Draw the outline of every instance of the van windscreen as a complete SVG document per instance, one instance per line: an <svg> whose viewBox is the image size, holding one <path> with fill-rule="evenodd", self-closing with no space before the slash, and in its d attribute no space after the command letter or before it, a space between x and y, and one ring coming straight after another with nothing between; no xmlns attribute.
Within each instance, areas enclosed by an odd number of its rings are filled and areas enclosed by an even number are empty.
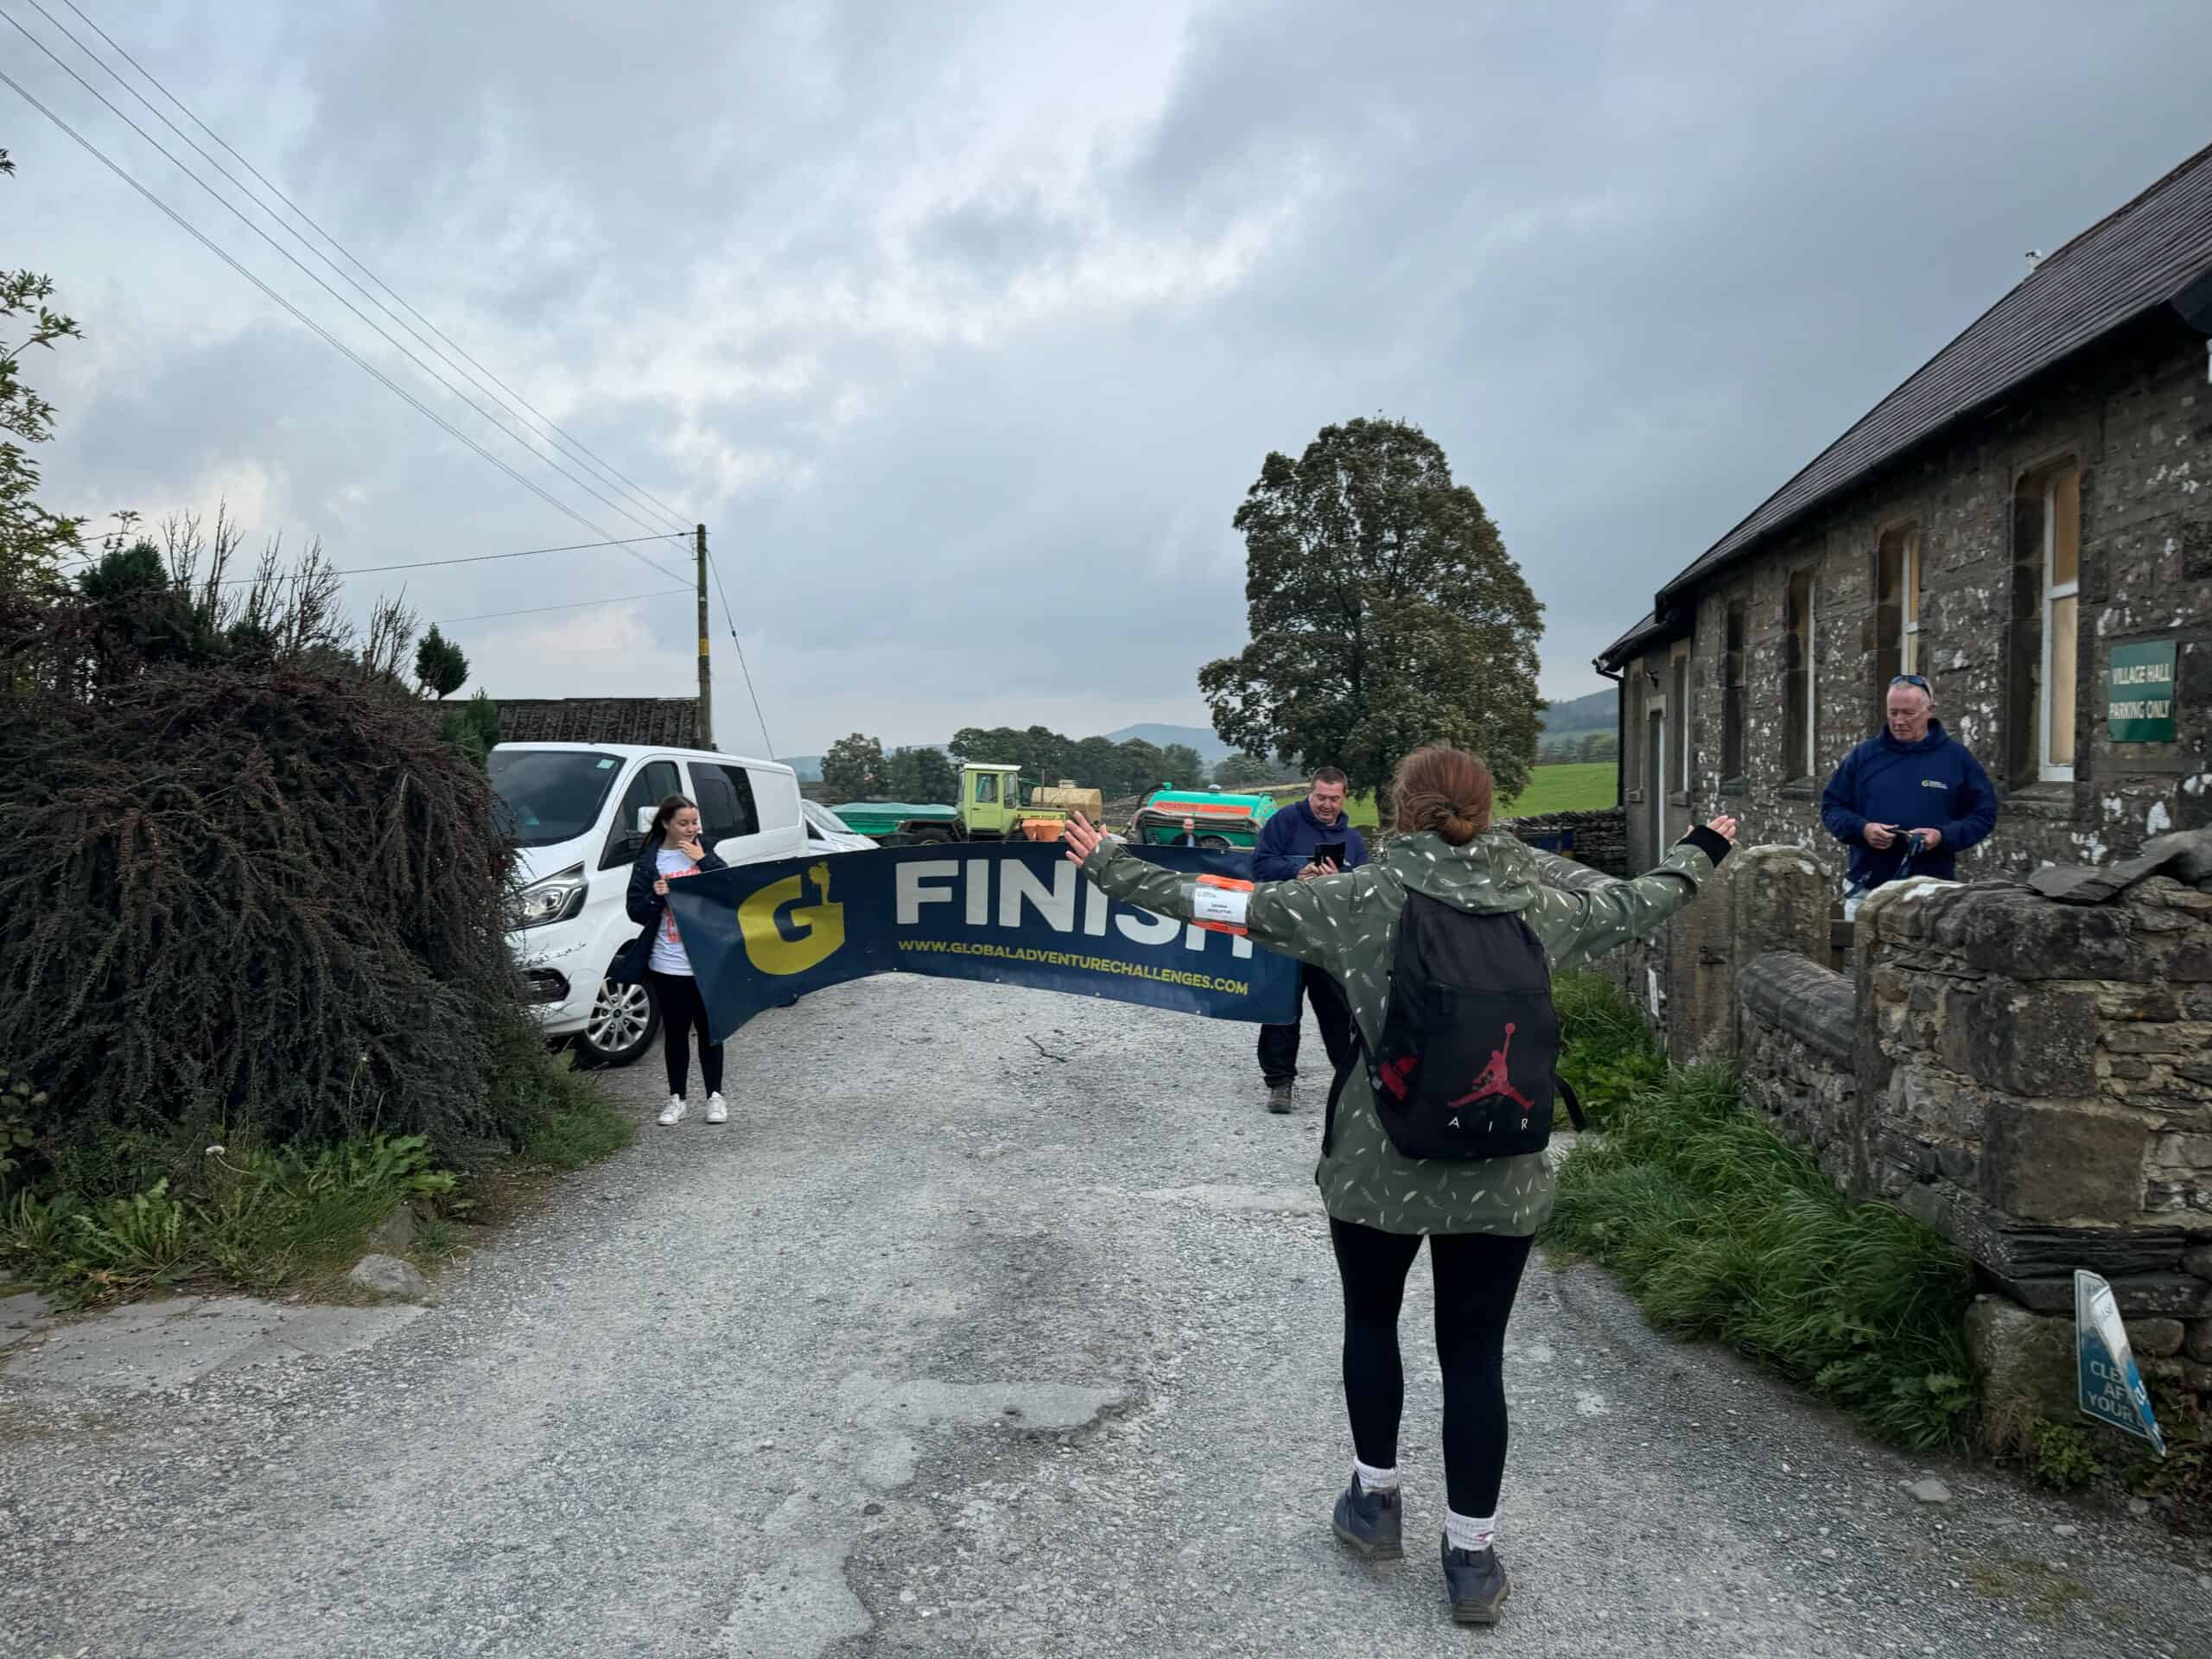
<svg viewBox="0 0 2212 1659"><path fill-rule="evenodd" d="M552 846L588 834L595 826L607 796L623 774L620 757L588 752L499 748L491 753L486 766L498 802L499 823L520 848Z"/></svg>

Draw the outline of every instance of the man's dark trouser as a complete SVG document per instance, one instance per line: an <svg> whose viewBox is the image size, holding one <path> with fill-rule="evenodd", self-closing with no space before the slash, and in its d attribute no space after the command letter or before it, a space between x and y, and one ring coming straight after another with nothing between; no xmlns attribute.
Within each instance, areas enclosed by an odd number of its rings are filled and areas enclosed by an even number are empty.
<svg viewBox="0 0 2212 1659"><path fill-rule="evenodd" d="M1351 1013L1343 990L1327 972L1309 964L1302 968L1303 997L1312 1004L1331 1064L1332 1076L1351 1059L1353 1050ZM1258 1060L1265 1082L1270 1086L1295 1079L1301 1027L1295 1023L1262 1026L1257 1042Z"/></svg>

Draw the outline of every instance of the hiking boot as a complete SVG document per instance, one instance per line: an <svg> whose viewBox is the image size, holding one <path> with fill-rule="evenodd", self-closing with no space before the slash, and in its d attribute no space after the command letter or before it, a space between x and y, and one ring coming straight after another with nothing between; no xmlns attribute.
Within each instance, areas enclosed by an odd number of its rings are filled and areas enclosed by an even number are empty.
<svg viewBox="0 0 2212 1659"><path fill-rule="evenodd" d="M1401 1494L1397 1491L1366 1492L1355 1472L1348 1489L1337 1499L1332 1522L1336 1536L1356 1553L1370 1560L1395 1560L1402 1557Z"/></svg>
<svg viewBox="0 0 2212 1659"><path fill-rule="evenodd" d="M1510 1592L1508 1576L1493 1547L1473 1552L1452 1548L1447 1535L1443 1542L1442 1560L1452 1617L1456 1624L1488 1626L1497 1623L1503 1605Z"/></svg>
<svg viewBox="0 0 2212 1659"><path fill-rule="evenodd" d="M1269 1084L1267 1108L1271 1114L1289 1115L1294 1111L1294 1085L1287 1082Z"/></svg>

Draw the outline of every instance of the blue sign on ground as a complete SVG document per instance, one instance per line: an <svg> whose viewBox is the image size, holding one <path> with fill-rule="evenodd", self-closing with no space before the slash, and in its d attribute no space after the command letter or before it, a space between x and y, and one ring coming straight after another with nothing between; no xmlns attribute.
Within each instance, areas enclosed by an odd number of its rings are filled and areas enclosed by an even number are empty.
<svg viewBox="0 0 2212 1659"><path fill-rule="evenodd" d="M880 849L709 872L670 882L670 904L718 1042L760 1013L813 991L874 974L894 971L991 982L1131 1001L1199 1016L1281 1024L1299 1019L1299 963L1238 937L1182 923L1111 901L1084 879L1058 843L969 844ZM1249 855L1149 847L1140 855L1169 868L1249 879Z"/></svg>
<svg viewBox="0 0 2212 1659"><path fill-rule="evenodd" d="M2075 1278L2077 1334L2078 1400L2081 1410L2089 1417L2132 1436L2149 1442L2163 1459L2165 1448L2108 1284L2097 1274L2077 1269Z"/></svg>

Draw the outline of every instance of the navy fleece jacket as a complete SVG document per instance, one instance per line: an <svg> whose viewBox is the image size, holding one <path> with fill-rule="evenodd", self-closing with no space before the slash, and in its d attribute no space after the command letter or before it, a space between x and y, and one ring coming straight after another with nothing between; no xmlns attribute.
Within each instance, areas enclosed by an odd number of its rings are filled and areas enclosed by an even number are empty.
<svg viewBox="0 0 2212 1659"><path fill-rule="evenodd" d="M1253 855L1253 877L1262 881L1294 880L1300 869L1313 858L1314 849L1322 842L1344 842L1345 850L1340 869L1354 869L1369 861L1363 837L1348 823L1348 815L1341 812L1334 824L1324 825L1314 815L1307 800L1300 798L1295 804L1274 814L1262 828Z"/></svg>
<svg viewBox="0 0 2212 1659"><path fill-rule="evenodd" d="M1902 837L1885 849L1874 849L1864 838L1868 823L1894 824L1902 831L1929 827L1942 832L1940 848L1912 855L1911 874L1955 880L1956 855L1986 839L1993 831L1999 810L1993 790L1980 764L1936 721L1921 741L1907 745L1885 729L1851 751L1823 791L1821 817L1827 831L1851 849L1847 880L1871 889L1903 874L1910 848Z"/></svg>

